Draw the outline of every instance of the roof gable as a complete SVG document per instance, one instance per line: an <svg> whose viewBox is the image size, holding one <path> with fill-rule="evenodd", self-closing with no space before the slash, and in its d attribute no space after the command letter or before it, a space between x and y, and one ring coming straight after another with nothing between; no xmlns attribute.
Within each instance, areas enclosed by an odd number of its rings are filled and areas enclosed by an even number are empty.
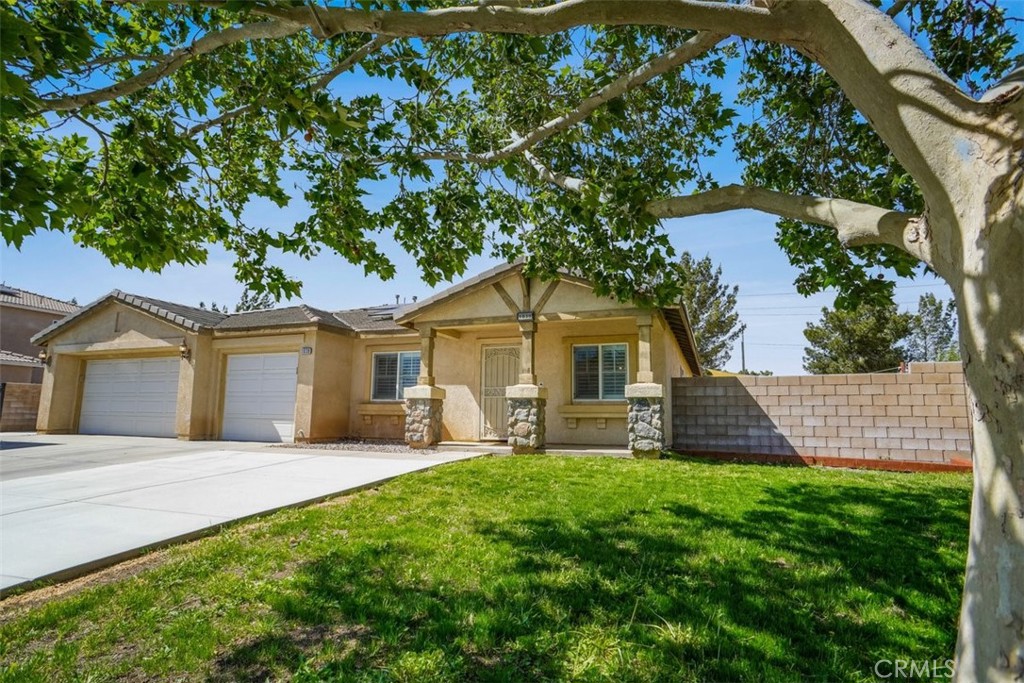
<svg viewBox="0 0 1024 683"><path fill-rule="evenodd" d="M64 329L108 303L119 303L145 312L184 330L193 332L213 325L227 317L226 314L151 298L134 295L116 290L88 304L37 333L31 340L34 344L41 345Z"/></svg>
<svg viewBox="0 0 1024 683"><path fill-rule="evenodd" d="M502 317L511 315L513 307L520 306L523 300L518 283L513 280L522 271L522 260L511 263L503 264L461 282L419 302L405 307L395 313L395 323L412 328L417 318L428 322L437 312L450 319L464 319L478 317L482 307L494 312L490 315ZM538 317L556 315L560 310L567 313L578 313L612 307L630 308L630 304L594 294L592 285L585 279L565 271L553 290L547 291L555 282L548 284L531 294L531 302L535 307L542 298L547 299ZM688 315L684 304L677 307L666 307L659 309L694 376L702 373ZM459 300L474 297L478 299L474 305L460 305Z"/></svg>

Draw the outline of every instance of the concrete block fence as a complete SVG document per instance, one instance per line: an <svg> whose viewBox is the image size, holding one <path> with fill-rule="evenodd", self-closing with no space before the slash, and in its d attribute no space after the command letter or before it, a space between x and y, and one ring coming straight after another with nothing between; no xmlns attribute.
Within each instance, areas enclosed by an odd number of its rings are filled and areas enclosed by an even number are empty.
<svg viewBox="0 0 1024 683"><path fill-rule="evenodd" d="M35 431L41 388L41 384L7 382L3 384L0 394L3 400L0 406L0 431Z"/></svg>
<svg viewBox="0 0 1024 683"><path fill-rule="evenodd" d="M971 435L962 365L957 363L911 363L909 373L790 376L739 376L680 378L673 381L673 449L684 453L741 456L770 460L797 459L817 464L880 467L888 469L970 469Z"/></svg>

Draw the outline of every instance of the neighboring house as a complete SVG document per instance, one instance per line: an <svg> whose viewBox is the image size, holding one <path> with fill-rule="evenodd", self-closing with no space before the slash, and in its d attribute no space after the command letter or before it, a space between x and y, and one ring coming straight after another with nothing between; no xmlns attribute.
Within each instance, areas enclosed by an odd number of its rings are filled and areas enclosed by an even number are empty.
<svg viewBox="0 0 1024 683"><path fill-rule="evenodd" d="M43 366L38 357L41 349L30 341L33 336L56 321L77 310L78 306L67 302L0 284L0 382L25 383L40 383L43 375Z"/></svg>
<svg viewBox="0 0 1024 683"><path fill-rule="evenodd" d="M588 282L568 275L553 283L523 278L518 263L495 268L416 304L329 312L303 305L228 315L115 291L44 330L33 339L48 351L38 425L42 433L110 433L225 440L318 441L343 437L404 438L420 446L439 441L509 440L510 420L521 451L547 443L617 445L627 444L627 401L652 414L654 427L667 433L670 420L659 407L671 378L701 374L685 310L680 308L646 309L596 296Z"/></svg>

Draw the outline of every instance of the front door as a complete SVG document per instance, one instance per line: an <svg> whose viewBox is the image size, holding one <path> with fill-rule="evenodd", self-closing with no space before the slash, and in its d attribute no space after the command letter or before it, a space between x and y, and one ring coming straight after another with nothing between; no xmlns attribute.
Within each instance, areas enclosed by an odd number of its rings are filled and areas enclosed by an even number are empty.
<svg viewBox="0 0 1024 683"><path fill-rule="evenodd" d="M508 434L507 400L505 396L506 387L517 384L520 370L520 346L494 346L483 348L482 388L481 392L482 416L481 440L507 440Z"/></svg>

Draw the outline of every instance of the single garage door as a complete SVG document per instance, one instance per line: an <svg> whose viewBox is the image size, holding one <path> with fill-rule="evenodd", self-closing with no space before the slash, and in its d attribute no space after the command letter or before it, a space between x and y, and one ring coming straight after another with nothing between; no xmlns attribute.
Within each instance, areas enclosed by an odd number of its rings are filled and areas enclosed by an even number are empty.
<svg viewBox="0 0 1024 683"><path fill-rule="evenodd" d="M224 440L241 440L287 442L293 441L298 356L294 353L279 354L237 354L228 357L222 435Z"/></svg>
<svg viewBox="0 0 1024 683"><path fill-rule="evenodd" d="M175 357L126 360L87 360L79 425L79 433L167 437L174 437L180 359Z"/></svg>

